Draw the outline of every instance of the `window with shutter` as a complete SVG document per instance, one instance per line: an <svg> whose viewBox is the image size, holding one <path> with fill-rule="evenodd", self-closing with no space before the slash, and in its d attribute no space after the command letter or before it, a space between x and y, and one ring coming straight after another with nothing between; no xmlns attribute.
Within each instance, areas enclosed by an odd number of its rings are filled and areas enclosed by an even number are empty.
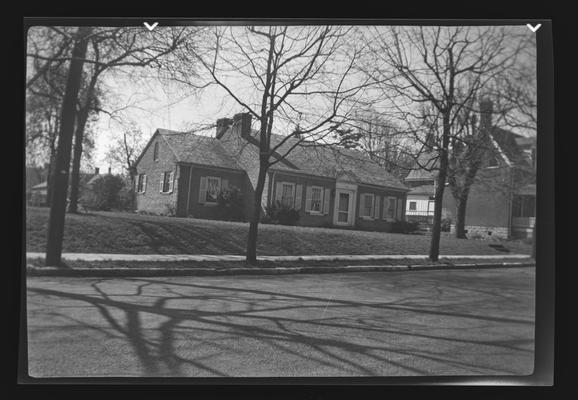
<svg viewBox="0 0 578 400"><path fill-rule="evenodd" d="M312 213L321 213L322 211L322 205L323 187L313 186L311 188L311 196L310 203L311 201L310 209Z"/></svg>
<svg viewBox="0 0 578 400"><path fill-rule="evenodd" d="M160 189L161 193L170 193L172 192L173 180L173 173L172 171L168 171L161 174L161 181L160 185L161 187Z"/></svg>
<svg viewBox="0 0 578 400"><path fill-rule="evenodd" d="M207 186L205 198L203 203L212 203L216 204L219 192L220 192L221 180L219 177L207 177Z"/></svg>
<svg viewBox="0 0 578 400"><path fill-rule="evenodd" d="M373 215L375 219L379 219L380 203L380 196L375 196L374 214Z"/></svg>
<svg viewBox="0 0 578 400"><path fill-rule="evenodd" d="M169 181L168 193L172 193L174 188L174 182L175 176L174 171L171 171L169 174L168 182Z"/></svg>
<svg viewBox="0 0 578 400"><path fill-rule="evenodd" d="M146 178L145 174L139 174L137 180L137 193L144 193L145 183L145 178Z"/></svg>

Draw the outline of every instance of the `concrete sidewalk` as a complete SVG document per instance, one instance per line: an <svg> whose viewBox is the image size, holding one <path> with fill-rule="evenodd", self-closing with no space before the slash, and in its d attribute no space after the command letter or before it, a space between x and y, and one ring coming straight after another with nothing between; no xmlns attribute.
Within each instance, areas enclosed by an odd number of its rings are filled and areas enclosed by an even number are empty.
<svg viewBox="0 0 578 400"><path fill-rule="evenodd" d="M95 253L63 253L61 258L65 261L123 261L146 262L170 262L181 261L204 262L237 261L245 261L245 255L191 255L187 254L177 255L147 254L117 254ZM260 256L256 259L263 261L372 261L397 260L412 260L421 261L429 259L427 255L305 255L301 256ZM454 260L458 259L477 260L526 259L531 257L529 255L517 254L506 254L502 255L439 255L440 259ZM45 258L45 253L37 252L26 252L27 258L32 259Z"/></svg>
<svg viewBox="0 0 578 400"><path fill-rule="evenodd" d="M427 262L429 257L422 255L330 255L290 256L260 256L258 261L280 263L280 265L267 265L249 266L244 264L245 256L239 255L151 255L70 253L66 253L62 255L63 261L102 262L106 265L90 266L68 266L56 267L27 265L27 271L30 276L103 276L129 277L150 276L202 276L235 275L258 275L312 273L373 272L454 269L522 267L530 267L535 265L529 256L517 254L509 255L459 255L441 256L438 263ZM28 260L42 260L44 253L27 253ZM122 262L137 263L130 265L115 265ZM282 262L295 262L297 265L283 265ZM368 264L359 265L360 261ZM352 262L353 266L346 263Z"/></svg>

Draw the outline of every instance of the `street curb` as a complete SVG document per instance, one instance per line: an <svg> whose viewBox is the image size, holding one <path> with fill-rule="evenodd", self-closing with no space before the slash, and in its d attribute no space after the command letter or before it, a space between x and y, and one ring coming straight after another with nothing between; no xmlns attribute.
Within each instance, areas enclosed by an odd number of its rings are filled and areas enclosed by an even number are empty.
<svg viewBox="0 0 578 400"><path fill-rule="evenodd" d="M27 276L92 277L141 277L164 276L213 276L236 275L270 275L312 273L335 273L358 272L386 272L409 271L439 270L476 269L503 268L536 267L534 262L505 262L503 263L442 264L406 265L361 265L330 267L259 267L249 268L245 267L221 268L208 268L204 267L192 268L125 268L121 267L113 268L68 268L27 266Z"/></svg>

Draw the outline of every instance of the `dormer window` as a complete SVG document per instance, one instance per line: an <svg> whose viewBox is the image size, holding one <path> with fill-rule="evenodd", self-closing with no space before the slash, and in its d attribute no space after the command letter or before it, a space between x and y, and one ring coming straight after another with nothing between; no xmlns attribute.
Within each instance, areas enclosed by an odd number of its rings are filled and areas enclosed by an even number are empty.
<svg viewBox="0 0 578 400"><path fill-rule="evenodd" d="M155 161L159 160L158 159L159 143L157 142L155 142L153 153L153 160Z"/></svg>

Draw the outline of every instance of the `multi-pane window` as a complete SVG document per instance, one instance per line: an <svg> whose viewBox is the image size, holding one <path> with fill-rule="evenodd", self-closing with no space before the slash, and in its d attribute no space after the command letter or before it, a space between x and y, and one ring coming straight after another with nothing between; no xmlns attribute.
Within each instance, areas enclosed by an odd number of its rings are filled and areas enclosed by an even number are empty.
<svg viewBox="0 0 578 400"><path fill-rule="evenodd" d="M323 190L321 187L317 187L313 186L312 188L311 186L311 208L310 206L311 211L316 212L321 212L322 210L322 202Z"/></svg>
<svg viewBox="0 0 578 400"><path fill-rule="evenodd" d="M414 211L417 209L417 202L415 201L410 201L409 204L409 210Z"/></svg>
<svg viewBox="0 0 578 400"><path fill-rule="evenodd" d="M161 192L163 193L167 193L172 192L172 183L173 173L174 172L170 171L168 172L164 172L162 178L162 185Z"/></svg>
<svg viewBox="0 0 578 400"><path fill-rule="evenodd" d="M220 178L216 177L207 177L207 188L205 201L209 203L216 203L220 189Z"/></svg>
<svg viewBox="0 0 578 400"><path fill-rule="evenodd" d="M282 194L281 195L281 203L289 207L293 207L294 197L294 184L288 183L283 183L281 189Z"/></svg>
<svg viewBox="0 0 578 400"><path fill-rule="evenodd" d="M137 180L137 192L139 193L143 193L145 190L145 181L146 177L145 174L139 174Z"/></svg>
<svg viewBox="0 0 578 400"><path fill-rule="evenodd" d="M374 204L373 206L374 196L371 194L362 194L361 197L361 210L360 208L361 213L360 217L372 217L373 215L373 210Z"/></svg>

